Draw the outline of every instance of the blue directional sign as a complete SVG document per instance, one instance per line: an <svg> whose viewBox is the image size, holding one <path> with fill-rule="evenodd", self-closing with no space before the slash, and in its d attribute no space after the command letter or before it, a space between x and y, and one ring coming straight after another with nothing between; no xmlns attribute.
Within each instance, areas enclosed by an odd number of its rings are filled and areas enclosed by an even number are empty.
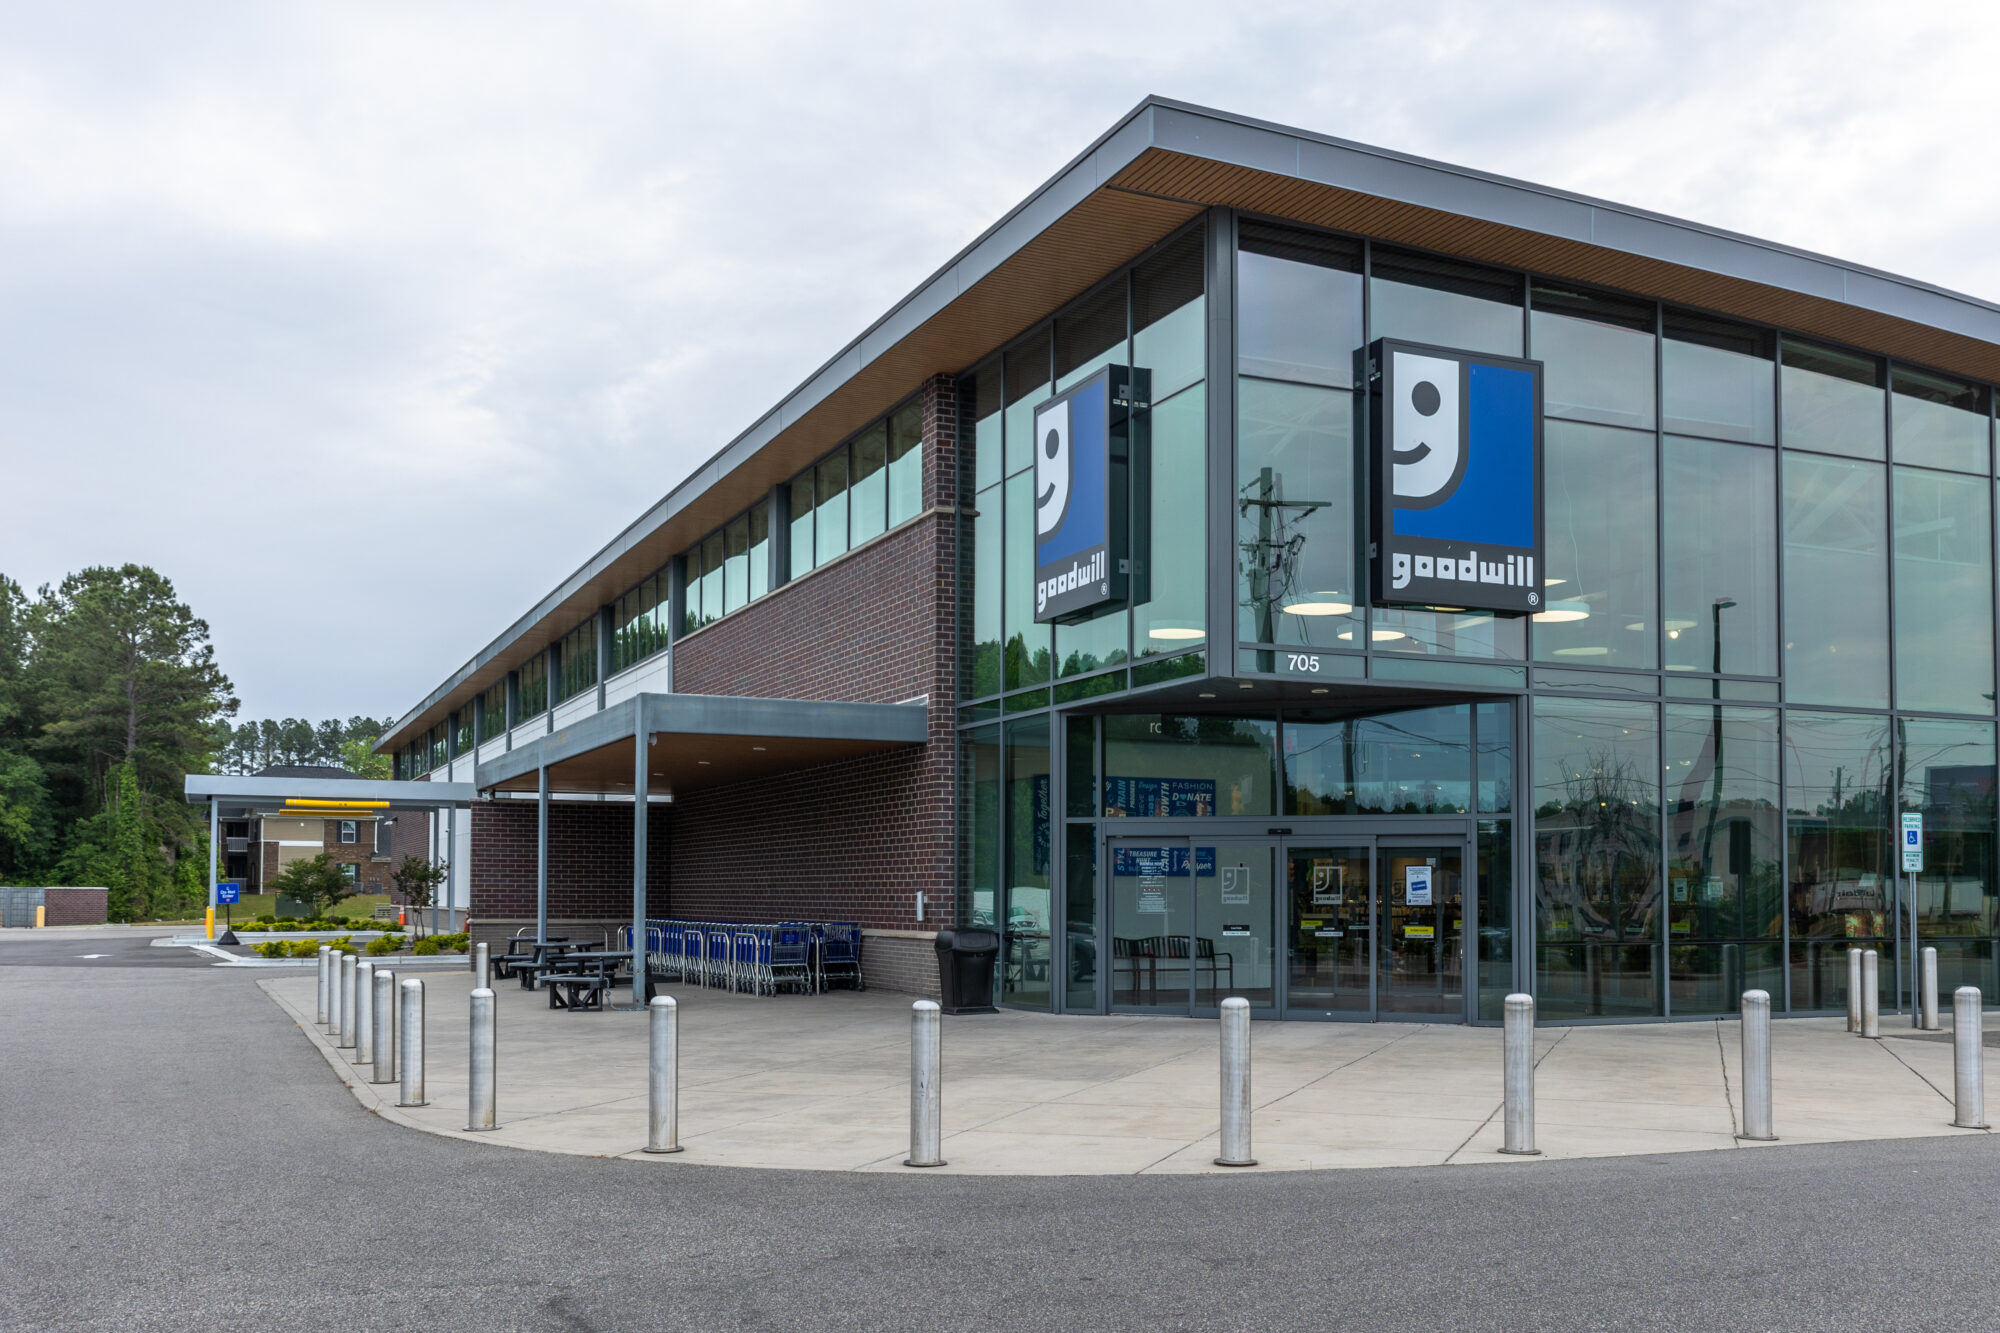
<svg viewBox="0 0 2000 1333"><path fill-rule="evenodd" d="M241 883L237 881L219 881L216 888L216 899L217 905L236 905L241 903Z"/></svg>

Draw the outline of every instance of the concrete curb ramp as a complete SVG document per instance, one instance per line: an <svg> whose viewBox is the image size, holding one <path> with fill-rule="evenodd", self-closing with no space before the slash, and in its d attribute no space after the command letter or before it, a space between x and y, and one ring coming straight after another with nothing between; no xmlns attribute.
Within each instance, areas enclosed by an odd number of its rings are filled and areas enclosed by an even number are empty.
<svg viewBox="0 0 2000 1333"><path fill-rule="evenodd" d="M1740 1141L1739 1029L1733 1021L1540 1029L1537 1034L1538 1158L1501 1155L1501 1034L1497 1029L1398 1024L1261 1023L1254 1026L1254 1169L1214 1167L1219 1116L1217 1025L1179 1018L1062 1017L1016 1012L944 1020L943 1168L915 1173L900 1165L908 1147L908 999L879 993L763 998L672 988L681 1005L681 1155L646 1156L646 1019L636 1012L551 1013L541 993L498 984L498 1130L466 1133L469 973L426 973L427 1108L397 1108L395 1084L376 1085L314 1026L315 978L278 976L257 983L304 1030L363 1106L398 1125L498 1146L657 1163L924 1174L1173 1174L1487 1163L1529 1168L1554 1159L1772 1147ZM1984 1133L1952 1128L1950 1044L1850 1036L1838 1017L1773 1023L1775 1121L1781 1144Z"/></svg>

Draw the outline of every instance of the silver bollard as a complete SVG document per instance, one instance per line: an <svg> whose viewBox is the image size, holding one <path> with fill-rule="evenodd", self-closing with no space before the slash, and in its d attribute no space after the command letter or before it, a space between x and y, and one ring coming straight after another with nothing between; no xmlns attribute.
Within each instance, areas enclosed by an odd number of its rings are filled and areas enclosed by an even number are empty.
<svg viewBox="0 0 2000 1333"><path fill-rule="evenodd" d="M356 1043L356 976L357 958L353 954L342 952L340 956L340 999L337 1046L341 1048L352 1048Z"/></svg>
<svg viewBox="0 0 2000 1333"><path fill-rule="evenodd" d="M671 996L659 995L651 1000L649 1006L649 1132L645 1153L663 1154L683 1151L678 1141L677 1096L678 1060L677 1001Z"/></svg>
<svg viewBox="0 0 2000 1333"><path fill-rule="evenodd" d="M1863 950L1861 961L1862 974L1861 995L1861 1035L1865 1038L1874 1039L1879 1038L1879 957L1876 949Z"/></svg>
<svg viewBox="0 0 2000 1333"><path fill-rule="evenodd" d="M1863 974L1862 951L1851 946L1847 951L1848 976L1847 1017L1847 1030L1858 1035L1862 1026L1862 998Z"/></svg>
<svg viewBox="0 0 2000 1333"><path fill-rule="evenodd" d="M1535 1141L1534 1068L1534 1027L1535 1003L1532 996L1522 993L1508 995L1504 1002L1504 1144L1500 1151L1513 1155L1540 1155Z"/></svg>
<svg viewBox="0 0 2000 1333"><path fill-rule="evenodd" d="M1250 1008L1248 1001L1241 997L1227 997L1220 1004L1220 1064L1221 1116L1219 1154L1213 1161L1218 1165L1235 1167L1256 1165L1256 1160L1252 1154L1252 1090Z"/></svg>
<svg viewBox="0 0 2000 1333"><path fill-rule="evenodd" d="M1920 970L1921 982L1919 1020L1918 1027L1924 1031L1941 1031L1939 1019L1937 952L1933 946L1922 949Z"/></svg>
<svg viewBox="0 0 2000 1333"><path fill-rule="evenodd" d="M1978 1129L1988 1128L1983 1107L1983 1030L1982 996L1978 987L1959 987L1954 993L1954 1127Z"/></svg>
<svg viewBox="0 0 2000 1333"><path fill-rule="evenodd" d="M939 1005L926 999L913 1003L911 1039L910 1114L911 1148L904 1165L914 1167L931 1167L945 1165L941 1155L941 1096L940 1073L941 1013Z"/></svg>
<svg viewBox="0 0 2000 1333"><path fill-rule="evenodd" d="M398 1049L400 1081L399 1106L419 1107L427 1104L424 1083L424 988L421 979L409 978L400 981L400 1017L397 1043Z"/></svg>
<svg viewBox="0 0 2000 1333"><path fill-rule="evenodd" d="M395 1082L395 1013L396 979L392 970L378 968L373 975L373 1002L372 1006L373 1028L372 1047L373 1067L370 1082L377 1084Z"/></svg>
<svg viewBox="0 0 2000 1333"><path fill-rule="evenodd" d="M1743 1131L1739 1137L1755 1141L1771 1141L1777 1139L1773 1127L1772 1095L1771 998L1767 991L1753 989L1743 993L1741 1000L1741 1053L1743 1082Z"/></svg>
<svg viewBox="0 0 2000 1333"><path fill-rule="evenodd" d="M486 986L473 989L470 998L470 1045L469 1052L468 1131L490 1130L497 1128L496 1091L496 1019L494 991Z"/></svg>
<svg viewBox="0 0 2000 1333"><path fill-rule="evenodd" d="M489 946L486 942L482 941L474 944L472 951L472 969L476 978L476 989L491 989L491 980Z"/></svg>
<svg viewBox="0 0 2000 1333"><path fill-rule="evenodd" d="M358 962L356 969L355 1024L355 1052L351 1059L353 1064L368 1065L373 1063L373 982L372 975L375 965L373 961L364 959Z"/></svg>
<svg viewBox="0 0 2000 1333"><path fill-rule="evenodd" d="M331 982L329 974L331 949L321 944L317 951L318 971L317 978L318 986L316 1024L324 1030L330 1027L332 1009L331 1002Z"/></svg>

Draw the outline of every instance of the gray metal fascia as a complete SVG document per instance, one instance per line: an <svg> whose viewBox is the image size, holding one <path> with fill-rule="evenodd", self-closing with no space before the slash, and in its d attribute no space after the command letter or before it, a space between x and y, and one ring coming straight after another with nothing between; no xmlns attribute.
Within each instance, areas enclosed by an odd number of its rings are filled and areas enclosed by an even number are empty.
<svg viewBox="0 0 2000 1333"><path fill-rule="evenodd" d="M501 782L532 772L545 765L553 765L631 737L635 734L638 715L638 703L629 700L612 707L586 716L475 767L474 786L484 791Z"/></svg>
<svg viewBox="0 0 2000 1333"><path fill-rule="evenodd" d="M474 783L354 779L291 779L191 773L185 777L184 794L188 802L231 801L254 804L287 798L352 801L389 801L393 806L409 808L464 806L477 797ZM329 812L321 817L338 817Z"/></svg>
<svg viewBox="0 0 2000 1333"><path fill-rule="evenodd" d="M1820 296L2000 345L2000 305L1925 283L1766 241L1573 193L1150 95L1030 195L959 252L643 514L385 732L376 748L386 751L404 738L416 718L435 707L600 574L874 360L993 270L1150 147L1272 172Z"/></svg>

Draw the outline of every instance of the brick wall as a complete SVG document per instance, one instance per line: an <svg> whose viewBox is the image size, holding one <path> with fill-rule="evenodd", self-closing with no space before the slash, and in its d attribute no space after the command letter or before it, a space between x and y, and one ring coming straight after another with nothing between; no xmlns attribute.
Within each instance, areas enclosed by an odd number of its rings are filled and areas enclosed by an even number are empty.
<svg viewBox="0 0 2000 1333"><path fill-rule="evenodd" d="M549 808L550 918L630 921L633 875L633 813L630 804L553 801ZM473 804L470 875L471 915L475 920L534 921L536 914L537 808L533 801L493 800ZM648 809L648 911L660 915L667 906L670 823L667 806L656 804Z"/></svg>
<svg viewBox="0 0 2000 1333"><path fill-rule="evenodd" d="M44 890L44 924L48 926L94 924L107 922L108 889L100 887L52 887Z"/></svg>

